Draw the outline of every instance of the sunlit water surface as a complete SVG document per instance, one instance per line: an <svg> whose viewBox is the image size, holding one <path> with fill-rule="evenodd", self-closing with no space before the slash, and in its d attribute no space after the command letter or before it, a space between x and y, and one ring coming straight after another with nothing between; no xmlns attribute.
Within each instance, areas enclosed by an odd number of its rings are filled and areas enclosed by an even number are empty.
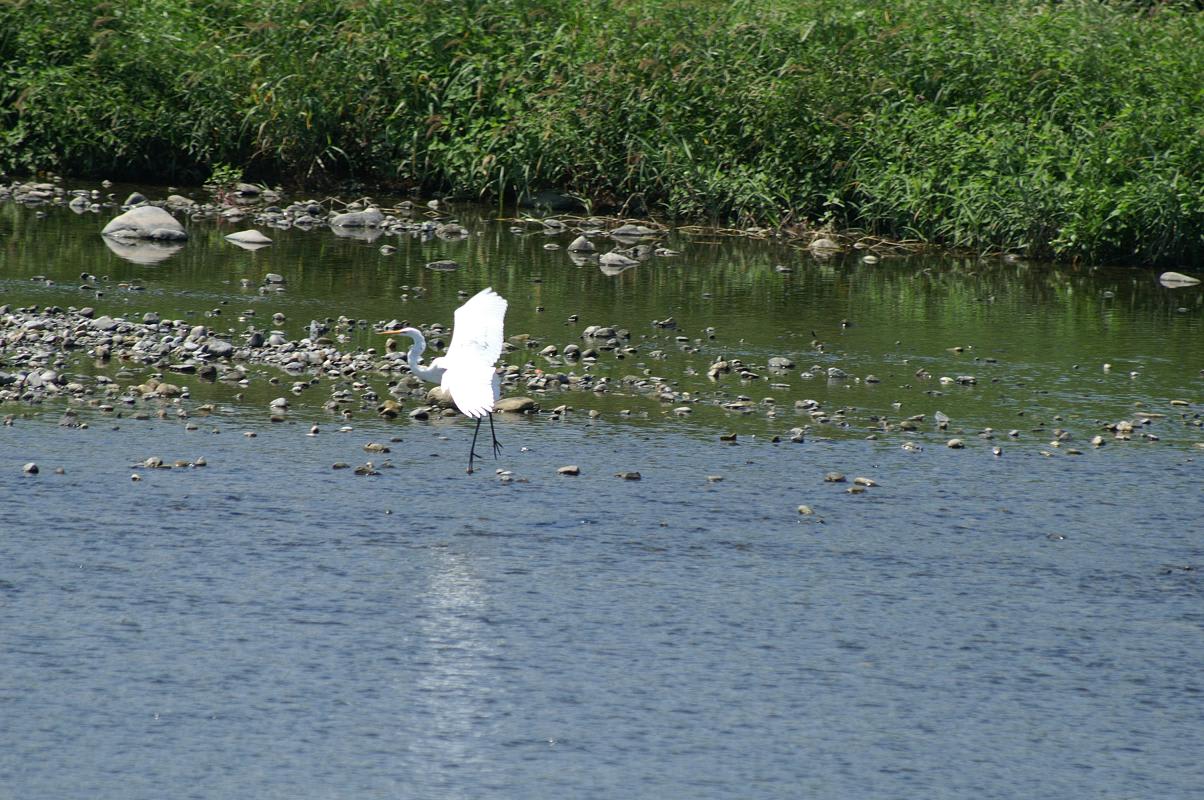
<svg viewBox="0 0 1204 800"><path fill-rule="evenodd" d="M326 383L294 399L288 422L267 423L267 401L285 392L265 369L246 387L194 383L186 408L215 403L212 416L139 420L79 408L85 429L58 426L65 405L6 406L15 418L0 437L0 797L197 797L1184 798L1199 796L1204 610L1200 433L1201 293L1164 291L1147 273L945 261L822 262L768 243L669 238L684 254L609 277L501 224L470 218L474 235L463 243L396 241L397 254L326 232L269 231L278 244L251 254L223 244L213 223L194 224L186 248L153 267L113 256L95 233L105 218L0 205L0 304L82 306L131 317L152 310L239 329L238 311L285 312L290 336L322 316L449 322L459 291L491 284L512 301L507 330L563 346L590 323L628 326L643 353L620 361L606 353L593 369L615 381L647 369L700 399L686 418L637 391L543 395L543 406L571 405L570 415L498 419L502 457L465 476L469 423L331 417L322 410ZM798 377L706 380L706 367L719 356L760 364L774 354L883 379L877 385ZM800 445L784 434L812 420L792 407L802 398L849 409L847 425L816 423ZM875 419L942 410L951 430L878 431ZM84 298L72 284L84 270L146 287ZM1157 415L1129 441L1114 440L1102 423L1132 418L1136 409ZM238 285L272 270L289 278L285 294L269 297ZM169 471L138 466L150 456L208 463ZM422 265L443 256L461 259L461 271L437 274ZM366 329L350 331L344 346L380 346ZM744 415L721 408L742 393L757 407ZM972 373L977 384L942 386L934 377ZM373 461L378 477L331 468ZM400 300L410 285L427 286L425 298ZM849 494L855 475L880 484ZM364 453L366 442L388 443L391 453ZM81 374L116 369L82 361ZM649 325L674 315L676 331ZM1075 435L1055 448L1055 427ZM365 376L383 395L386 378Z"/></svg>

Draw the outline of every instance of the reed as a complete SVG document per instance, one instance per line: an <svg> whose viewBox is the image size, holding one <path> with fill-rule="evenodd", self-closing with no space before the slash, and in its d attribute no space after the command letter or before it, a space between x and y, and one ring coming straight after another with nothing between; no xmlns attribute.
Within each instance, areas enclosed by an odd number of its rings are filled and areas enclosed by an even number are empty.
<svg viewBox="0 0 1204 800"><path fill-rule="evenodd" d="M634 198L655 214L758 225L804 221L973 249L1003 249L1040 257L1161 263L1199 261L1204 245L1204 18L1194 3L992 2L985 0L763 0L733 3L708 0L451 0L434 4L423 0L137 0L97 4L31 0L0 0L0 169L23 173L46 169L83 176L200 183L220 164L239 165L251 179L316 184L344 179L495 201L551 189L579 196L597 208L620 208Z"/></svg>

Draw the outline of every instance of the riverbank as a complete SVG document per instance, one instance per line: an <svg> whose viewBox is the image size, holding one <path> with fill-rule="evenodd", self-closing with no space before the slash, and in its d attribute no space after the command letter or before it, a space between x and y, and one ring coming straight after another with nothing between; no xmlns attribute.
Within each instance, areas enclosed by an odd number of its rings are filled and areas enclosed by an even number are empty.
<svg viewBox="0 0 1204 800"><path fill-rule="evenodd" d="M684 219L719 217L740 226L857 228L873 235L1050 258L1174 265L1200 260L1204 222L1204 110L1196 76L1204 73L1204 17L1168 3L1138 11L1128 4L899 1L857 7L826 0L712 6L649 0L622 4L525 2L505 6L471 3L309 3L301 17L268 0L208 4L145 0L113 15L81 5L6 4L0 11L0 129L0 170L50 169L89 176L195 183L231 164L255 180L302 182L356 181L498 201L555 192L594 211L656 212Z"/></svg>

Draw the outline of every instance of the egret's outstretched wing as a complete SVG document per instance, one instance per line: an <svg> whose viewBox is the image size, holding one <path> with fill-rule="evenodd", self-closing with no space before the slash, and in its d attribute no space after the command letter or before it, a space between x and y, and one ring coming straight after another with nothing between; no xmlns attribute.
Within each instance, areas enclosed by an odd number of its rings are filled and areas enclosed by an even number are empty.
<svg viewBox="0 0 1204 800"><path fill-rule="evenodd" d="M444 358L455 366L486 364L492 369L501 353L503 341L503 324L508 302L490 288L486 288L471 298L455 311L452 339ZM484 383L488 387L489 379Z"/></svg>
<svg viewBox="0 0 1204 800"><path fill-rule="evenodd" d="M496 374L492 363L477 365L461 365L453 369L449 369L443 374L441 385L447 390L456 406L462 413L471 418L481 418L493 410L495 402L494 378Z"/></svg>

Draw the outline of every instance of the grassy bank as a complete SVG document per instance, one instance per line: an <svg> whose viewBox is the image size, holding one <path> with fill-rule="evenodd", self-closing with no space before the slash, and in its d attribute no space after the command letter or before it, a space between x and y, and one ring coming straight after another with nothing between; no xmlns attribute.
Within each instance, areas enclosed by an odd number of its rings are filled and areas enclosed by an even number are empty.
<svg viewBox="0 0 1204 800"><path fill-rule="evenodd" d="M1201 260L1204 241L1204 16L1190 4L1053 3L946 0L764 0L732 3L697 0L516 0L427 2L423 0L137 0L95 3L48 0L0 0L0 169L196 182L221 163L245 166L250 177L290 181L354 178L489 199L554 188L619 206L636 194L653 212L774 223L803 219L964 247L1013 249L1037 256L1160 263Z"/></svg>

